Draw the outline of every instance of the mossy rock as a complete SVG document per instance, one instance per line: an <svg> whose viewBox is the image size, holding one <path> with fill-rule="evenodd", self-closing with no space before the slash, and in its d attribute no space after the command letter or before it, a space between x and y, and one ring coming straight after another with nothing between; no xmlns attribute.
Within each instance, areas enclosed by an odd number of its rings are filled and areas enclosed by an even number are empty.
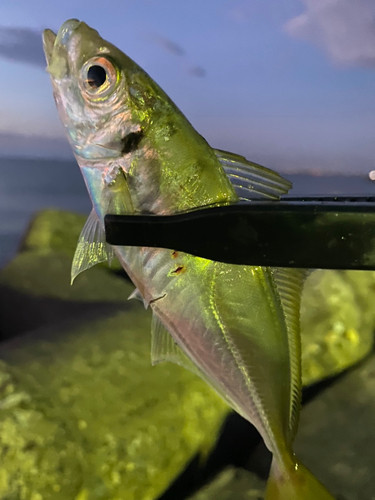
<svg viewBox="0 0 375 500"><path fill-rule="evenodd" d="M153 500L159 496L197 453L206 454L213 444L229 408L201 379L184 369L169 363L152 367L150 361L150 315L138 301L125 302L133 287L124 280L101 269L87 273L90 308L82 302L83 297L72 289L72 295L67 297L66 284L61 281L69 269L70 259L62 255L26 252L17 257L0 275L2 309L9 309L7 329L11 329L11 316L23 315L27 318L38 309L40 316L51 304L51 290L49 282L54 282L54 298L63 303L78 303L75 316L57 308L47 327L24 334L1 344L0 365L0 499L5 500L139 500ZM107 287L112 287L122 297L122 304L108 304L104 309L97 306L109 299ZM12 287L18 288L17 303L13 302ZM81 304L85 305L82 314L76 314ZM49 271L41 278L42 268Z"/></svg>
<svg viewBox="0 0 375 500"><path fill-rule="evenodd" d="M21 251L28 251L48 253L55 252L64 253L69 256L73 257L80 233L87 219L86 215L54 209L48 209L37 213L33 218L30 223L21 245Z"/></svg>
<svg viewBox="0 0 375 500"><path fill-rule="evenodd" d="M375 318L375 311L372 305L375 300L375 272L369 271L338 271L320 270L312 273L306 282L302 297L301 310L302 366L303 384L308 385L341 372L356 363L369 353L373 345Z"/></svg>

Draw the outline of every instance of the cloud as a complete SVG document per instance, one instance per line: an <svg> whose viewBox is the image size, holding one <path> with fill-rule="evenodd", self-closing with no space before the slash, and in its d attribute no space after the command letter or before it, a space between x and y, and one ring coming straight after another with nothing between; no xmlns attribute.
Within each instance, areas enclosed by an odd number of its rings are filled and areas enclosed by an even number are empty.
<svg viewBox="0 0 375 500"><path fill-rule="evenodd" d="M149 34L147 37L148 41L158 45L160 47L166 52L180 58L180 65L186 72L192 76L201 78L206 75L206 70L200 65L194 64L190 59L184 47L180 44L174 41L169 38L162 36L158 34Z"/></svg>
<svg viewBox="0 0 375 500"><path fill-rule="evenodd" d="M375 67L375 0L301 0L306 8L305 12L287 22L284 26L285 32L294 37L308 40L325 49L334 61L343 65L353 65Z"/></svg>
<svg viewBox="0 0 375 500"><path fill-rule="evenodd" d="M228 18L238 23L245 24L261 12L262 6L262 2L259 2L259 0L250 2L247 0L242 0L240 1L228 3L228 8L225 13L225 18Z"/></svg>
<svg viewBox="0 0 375 500"><path fill-rule="evenodd" d="M183 56L185 55L185 51L182 46L181 46L175 42L167 38L162 37L158 35L154 35L154 39L156 43L167 51L177 56Z"/></svg>
<svg viewBox="0 0 375 500"><path fill-rule="evenodd" d="M188 68L188 73L196 77L203 77L206 75L206 71L205 70L202 66L196 65Z"/></svg>
<svg viewBox="0 0 375 500"><path fill-rule="evenodd" d="M43 52L42 41L42 35L40 31L34 30L29 28L15 27L0 27L0 56L10 60L30 64L39 67L45 68L46 64Z"/></svg>

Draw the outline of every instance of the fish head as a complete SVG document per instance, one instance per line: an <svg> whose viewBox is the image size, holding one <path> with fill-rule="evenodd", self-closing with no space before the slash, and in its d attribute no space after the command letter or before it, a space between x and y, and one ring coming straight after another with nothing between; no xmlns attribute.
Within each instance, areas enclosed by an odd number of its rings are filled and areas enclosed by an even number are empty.
<svg viewBox="0 0 375 500"><path fill-rule="evenodd" d="M232 201L237 198L213 150L195 130L181 112L148 74L126 55L83 22L73 19L64 22L56 35L50 29L44 32L43 39L48 72L51 78L55 101L74 153L80 166L95 207L103 212L103 190L117 178L119 170L123 173L122 182L117 184L116 197L122 191L125 179L133 209L136 213L170 213L182 211L194 207Z"/></svg>
<svg viewBox="0 0 375 500"><path fill-rule="evenodd" d="M123 148L123 138L140 130L139 117L132 118L131 105L129 101L129 87L124 68L130 68L135 64L114 46L102 39L97 31L91 28L86 24L75 19L64 22L57 34L50 30L45 30L43 34L43 42L47 65L53 88L53 94L59 114L65 128L74 153L78 159L95 160L121 157Z"/></svg>

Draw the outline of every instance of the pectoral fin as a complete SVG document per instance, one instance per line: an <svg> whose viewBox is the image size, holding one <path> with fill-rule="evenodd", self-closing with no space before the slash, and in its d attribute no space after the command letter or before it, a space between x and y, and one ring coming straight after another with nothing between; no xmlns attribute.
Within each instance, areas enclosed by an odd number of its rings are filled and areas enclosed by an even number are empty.
<svg viewBox="0 0 375 500"><path fill-rule="evenodd" d="M81 232L73 259L71 273L71 285L78 274L101 262L110 261L114 256L114 254L111 246L106 243L105 236L105 232L94 209L93 208Z"/></svg>

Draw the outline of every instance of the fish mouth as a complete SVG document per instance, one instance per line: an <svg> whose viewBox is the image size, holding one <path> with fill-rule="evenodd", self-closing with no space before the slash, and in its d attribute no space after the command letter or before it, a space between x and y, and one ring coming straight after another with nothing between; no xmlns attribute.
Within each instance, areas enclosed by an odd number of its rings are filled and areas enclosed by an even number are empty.
<svg viewBox="0 0 375 500"><path fill-rule="evenodd" d="M48 66L50 65L54 46L57 35L51 30L50 29L46 29L43 33L43 47L46 60Z"/></svg>
<svg viewBox="0 0 375 500"><path fill-rule="evenodd" d="M51 66L53 55L55 49L67 49L69 42L72 38L78 27L82 24L79 20L75 19L71 19L64 22L56 34L50 29L44 30L43 35L43 47L48 68L50 66Z"/></svg>

